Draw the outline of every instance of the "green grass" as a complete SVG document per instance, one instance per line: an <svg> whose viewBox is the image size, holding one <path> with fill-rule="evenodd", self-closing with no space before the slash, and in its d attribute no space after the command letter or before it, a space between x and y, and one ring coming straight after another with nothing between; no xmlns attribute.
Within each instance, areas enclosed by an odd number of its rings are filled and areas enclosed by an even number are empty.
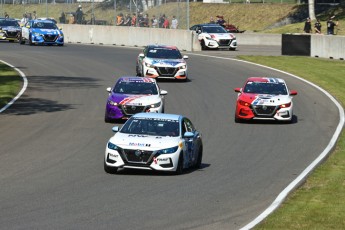
<svg viewBox="0 0 345 230"><path fill-rule="evenodd" d="M22 84L22 80L18 73L11 68L6 65L2 63L0 63L0 109L4 106L9 102L17 95Z"/></svg>
<svg viewBox="0 0 345 230"><path fill-rule="evenodd" d="M345 229L345 217L344 219L345 208L345 136L343 131L336 148L327 161L317 168L307 180L306 183L293 193L276 211L254 229L315 229L319 230L338 229ZM344 107L345 104L345 78L345 62L341 61L303 57L273 57L251 56L240 56L241 59L261 64L272 67L292 73L312 82L323 88L333 95Z"/></svg>

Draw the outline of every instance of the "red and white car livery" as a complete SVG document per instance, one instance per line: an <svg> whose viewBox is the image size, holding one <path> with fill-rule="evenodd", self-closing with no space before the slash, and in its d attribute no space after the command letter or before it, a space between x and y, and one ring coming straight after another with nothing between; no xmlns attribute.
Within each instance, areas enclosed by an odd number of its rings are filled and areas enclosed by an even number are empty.
<svg viewBox="0 0 345 230"><path fill-rule="evenodd" d="M258 119L265 120L275 120L291 122L293 115L293 106L292 97L298 93L294 90L289 91L289 90L284 80L279 78L259 77L251 77L247 79L243 88L236 88L234 89L238 94L236 105L235 122L240 122L244 120Z"/></svg>

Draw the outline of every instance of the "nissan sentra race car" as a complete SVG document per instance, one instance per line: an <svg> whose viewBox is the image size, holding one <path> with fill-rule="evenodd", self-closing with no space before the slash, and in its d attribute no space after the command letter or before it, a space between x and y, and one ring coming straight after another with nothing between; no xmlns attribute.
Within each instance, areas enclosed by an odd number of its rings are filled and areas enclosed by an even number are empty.
<svg viewBox="0 0 345 230"><path fill-rule="evenodd" d="M118 79L113 88L108 87L107 90L109 92L109 96L107 100L105 114L105 122L111 122L115 120L122 119L127 119L134 114L142 112L160 113L164 112L165 101L164 95L167 95L167 91L160 89L155 79L148 78L144 77L145 78L134 76L125 76Z"/></svg>
<svg viewBox="0 0 345 230"><path fill-rule="evenodd" d="M236 50L237 46L237 40L235 35L231 33L230 33L223 27L218 24L198 24L191 27L190 30L196 31L198 35L198 39L200 42L201 47L203 50L208 49L223 49Z"/></svg>
<svg viewBox="0 0 345 230"><path fill-rule="evenodd" d="M156 78L177 79L186 81L188 76L186 59L188 59L187 55L182 56L180 52L176 46L154 45L147 45L143 50L138 56L136 64L136 71L138 76L148 77L152 78Z"/></svg>
<svg viewBox="0 0 345 230"><path fill-rule="evenodd" d="M244 120L258 119L265 120L275 120L291 122L293 115L293 107L292 96L297 95L297 91L291 90L290 92L284 80L279 78L255 77L251 77L247 79L243 88L236 88L234 89L238 94L236 105L235 118L235 122L240 122Z"/></svg>
<svg viewBox="0 0 345 230"><path fill-rule="evenodd" d="M20 44L24 44L27 42L31 45L39 44L46 45L54 45L63 46L64 44L64 35L62 31L57 26L53 21L49 20L43 20L38 19L34 20L30 20L23 26L20 34L19 41Z"/></svg>
<svg viewBox="0 0 345 230"><path fill-rule="evenodd" d="M177 174L182 174L184 169L193 167L196 168L201 168L203 149L202 140L200 132L196 130L191 121L187 118L181 115L173 114L151 113L138 113L128 119L120 130L117 126L113 127L114 134L107 143L104 158L104 170L108 173L115 173L121 168L151 170L171 172Z"/></svg>
<svg viewBox="0 0 345 230"><path fill-rule="evenodd" d="M17 20L13 19L5 18L0 18L0 40L6 40L10 42L18 41L21 29L19 24Z"/></svg>

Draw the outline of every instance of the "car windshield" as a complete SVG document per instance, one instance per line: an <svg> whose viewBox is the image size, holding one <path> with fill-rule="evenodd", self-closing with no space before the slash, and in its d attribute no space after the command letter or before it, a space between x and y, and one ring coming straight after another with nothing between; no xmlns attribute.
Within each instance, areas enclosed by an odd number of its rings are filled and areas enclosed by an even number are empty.
<svg viewBox="0 0 345 230"><path fill-rule="evenodd" d="M248 82L245 87L244 86L243 92L247 93L262 94L281 95L285 95L289 94L287 92L286 85L283 83L279 83L259 82Z"/></svg>
<svg viewBox="0 0 345 230"><path fill-rule="evenodd" d="M223 27L219 26L204 26L203 28L203 32L210 33L227 33L227 32Z"/></svg>
<svg viewBox="0 0 345 230"><path fill-rule="evenodd" d="M20 26L17 21L13 20L0 20L0 26L2 27L7 26L20 27Z"/></svg>
<svg viewBox="0 0 345 230"><path fill-rule="evenodd" d="M178 120L156 119L158 118L137 118L131 117L125 124L122 128L120 132L122 133L133 134L147 135L160 136L175 136L173 137L179 136L179 124Z"/></svg>
<svg viewBox="0 0 345 230"><path fill-rule="evenodd" d="M57 29L57 27L54 23L50 22L35 22L32 27L34 28L47 29Z"/></svg>
<svg viewBox="0 0 345 230"><path fill-rule="evenodd" d="M135 82L119 81L115 86L113 90L114 93L125 94L142 94L157 95L158 93L158 91L155 83L151 82Z"/></svg>
<svg viewBox="0 0 345 230"><path fill-rule="evenodd" d="M168 59L182 59L182 56L178 49L160 48L150 48L147 53L147 57L150 58Z"/></svg>

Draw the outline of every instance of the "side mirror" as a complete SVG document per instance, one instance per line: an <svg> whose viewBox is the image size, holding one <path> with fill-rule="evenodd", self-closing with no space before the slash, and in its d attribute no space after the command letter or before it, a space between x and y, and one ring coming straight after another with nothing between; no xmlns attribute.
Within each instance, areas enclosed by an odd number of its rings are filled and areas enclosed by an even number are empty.
<svg viewBox="0 0 345 230"><path fill-rule="evenodd" d="M290 96L294 96L297 95L297 91L293 90L290 91Z"/></svg>
<svg viewBox="0 0 345 230"><path fill-rule="evenodd" d="M144 58L145 56L142 52L141 54L140 52L139 57Z"/></svg>
<svg viewBox="0 0 345 230"><path fill-rule="evenodd" d="M196 33L200 34L201 32L201 30L197 30Z"/></svg>
<svg viewBox="0 0 345 230"><path fill-rule="evenodd" d="M189 58L186 54L185 56L184 54L183 59L188 59Z"/></svg>
<svg viewBox="0 0 345 230"><path fill-rule="evenodd" d="M161 90L160 93L160 95L167 95L169 93L165 90Z"/></svg>
<svg viewBox="0 0 345 230"><path fill-rule="evenodd" d="M242 92L242 88L234 88L234 91L240 93Z"/></svg>
<svg viewBox="0 0 345 230"><path fill-rule="evenodd" d="M27 27L26 25L26 28L30 28L29 24Z"/></svg>
<svg viewBox="0 0 345 230"><path fill-rule="evenodd" d="M106 88L106 91L110 93L111 93L111 87L107 87L109 88Z"/></svg>
<svg viewBox="0 0 345 230"><path fill-rule="evenodd" d="M119 127L118 126L114 126L113 128L112 126L112 131L114 132L118 132L119 131Z"/></svg>
<svg viewBox="0 0 345 230"><path fill-rule="evenodd" d="M194 137L194 134L191 132L185 132L183 136L185 138L190 138Z"/></svg>
<svg viewBox="0 0 345 230"><path fill-rule="evenodd" d="M62 30L62 27L59 27L59 30Z"/></svg>

